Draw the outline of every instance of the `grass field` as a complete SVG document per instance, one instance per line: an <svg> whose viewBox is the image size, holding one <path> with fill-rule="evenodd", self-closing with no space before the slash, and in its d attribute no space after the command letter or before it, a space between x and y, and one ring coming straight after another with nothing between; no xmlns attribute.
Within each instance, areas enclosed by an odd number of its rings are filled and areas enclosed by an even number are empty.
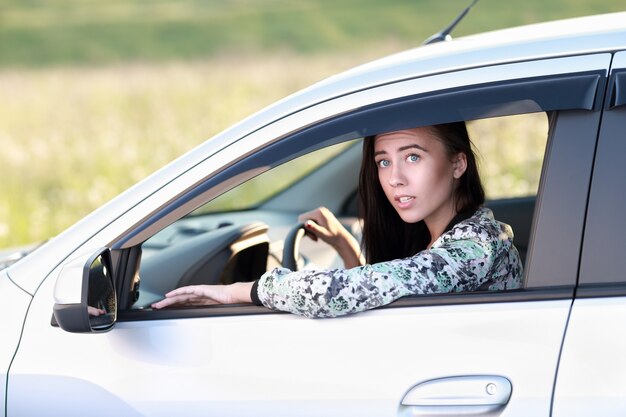
<svg viewBox="0 0 626 417"><path fill-rule="evenodd" d="M209 58L222 53L251 53L284 50L299 54L322 53L362 53L383 44L396 44L402 48L420 44L423 39L442 28L471 1L466 0L153 0L3 0L0 4L0 66L42 66L70 64L85 65L132 61L165 61L183 59ZM622 10L626 7L621 0L528 0L521 2L494 0L481 0L457 29L456 34L461 35L539 21Z"/></svg>
<svg viewBox="0 0 626 417"><path fill-rule="evenodd" d="M0 248L38 241L54 235L151 172L245 116L282 97L328 75L370 59L414 45L443 26L467 3L459 1L403 1L345 0L341 1L233 0L212 1L112 0L107 2L68 0L3 0L0 11ZM482 0L457 30L459 35L510 25L621 9L620 1L527 1L514 7L508 2Z"/></svg>
<svg viewBox="0 0 626 417"><path fill-rule="evenodd" d="M147 175L224 128L264 106L319 78L320 74L333 72L349 64L344 58L321 57L312 61L294 56L274 56L270 58L223 58L215 61L151 66L132 64L107 68L0 71L0 90L4 94L0 104L0 226L0 247L35 241L55 234ZM286 73L281 69L287 59L292 70ZM282 75L273 81L276 74Z"/></svg>

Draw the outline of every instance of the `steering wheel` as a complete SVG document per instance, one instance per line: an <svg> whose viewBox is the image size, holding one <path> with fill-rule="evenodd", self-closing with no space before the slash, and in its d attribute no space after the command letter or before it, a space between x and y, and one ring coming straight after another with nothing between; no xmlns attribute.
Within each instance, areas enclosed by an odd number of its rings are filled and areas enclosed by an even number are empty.
<svg viewBox="0 0 626 417"><path fill-rule="evenodd" d="M298 264L297 260L300 258L299 249L301 240L305 234L305 228L304 223L301 222L292 227L286 236L284 241L282 261L283 267L294 271L298 271Z"/></svg>

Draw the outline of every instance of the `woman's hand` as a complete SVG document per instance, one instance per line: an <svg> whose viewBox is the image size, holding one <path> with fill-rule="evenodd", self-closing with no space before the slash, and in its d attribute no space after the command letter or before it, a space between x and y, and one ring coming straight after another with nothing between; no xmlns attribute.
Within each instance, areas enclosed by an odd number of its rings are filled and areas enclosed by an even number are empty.
<svg viewBox="0 0 626 417"><path fill-rule="evenodd" d="M253 283L251 282L229 284L227 285L196 285L181 287L169 292L165 296L166 298L158 302L152 304L152 308L157 309L173 306L195 306L221 304L250 303L252 302L250 295Z"/></svg>
<svg viewBox="0 0 626 417"><path fill-rule="evenodd" d="M304 222L305 228L310 236L315 240L318 238L327 243L335 249L343 260L346 268L350 268L364 264L359 244L354 237L339 221L332 212L325 207L320 207L312 211L301 214L298 218L299 221Z"/></svg>
<svg viewBox="0 0 626 417"><path fill-rule="evenodd" d="M313 238L319 238L335 248L341 245L341 241L348 232L338 220L332 212L325 207L320 207L314 210L299 215L298 220L305 223L306 230L311 233Z"/></svg>
<svg viewBox="0 0 626 417"><path fill-rule="evenodd" d="M106 311L103 309L90 306L88 306L87 308L89 316L98 316L106 314Z"/></svg>

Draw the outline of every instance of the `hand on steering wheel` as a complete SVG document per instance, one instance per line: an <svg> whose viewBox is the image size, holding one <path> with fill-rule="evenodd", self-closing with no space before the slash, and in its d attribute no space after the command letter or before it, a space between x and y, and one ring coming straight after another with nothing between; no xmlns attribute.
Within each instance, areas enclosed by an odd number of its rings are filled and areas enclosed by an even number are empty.
<svg viewBox="0 0 626 417"><path fill-rule="evenodd" d="M299 250L300 242L305 233L314 239L319 238L333 247L338 253L343 260L346 268L350 268L364 264L361 252L360 245L352 235L339 221L331 211L324 207L321 207L317 209L303 214L298 217L300 222L292 228L286 236L283 251L283 266L293 271L298 270L297 261L299 257Z"/></svg>
<svg viewBox="0 0 626 417"><path fill-rule="evenodd" d="M332 212L325 207L320 207L316 209L302 214L297 218L300 222L304 223L306 230L314 239L319 238L337 250L339 250L349 233Z"/></svg>

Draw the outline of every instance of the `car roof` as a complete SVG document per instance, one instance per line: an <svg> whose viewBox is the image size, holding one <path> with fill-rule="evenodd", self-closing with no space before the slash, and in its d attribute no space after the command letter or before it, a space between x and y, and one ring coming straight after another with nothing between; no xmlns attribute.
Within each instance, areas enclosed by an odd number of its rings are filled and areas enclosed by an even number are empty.
<svg viewBox="0 0 626 417"><path fill-rule="evenodd" d="M377 60L345 72L318 84L317 89L326 84L340 85L349 80L353 87L359 89L356 84L361 83L360 89L367 88L377 84L393 82L399 80L424 76L440 72L496 64L545 58L575 55L616 50L626 47L626 12L616 13L540 23L471 35L447 41L422 46Z"/></svg>

